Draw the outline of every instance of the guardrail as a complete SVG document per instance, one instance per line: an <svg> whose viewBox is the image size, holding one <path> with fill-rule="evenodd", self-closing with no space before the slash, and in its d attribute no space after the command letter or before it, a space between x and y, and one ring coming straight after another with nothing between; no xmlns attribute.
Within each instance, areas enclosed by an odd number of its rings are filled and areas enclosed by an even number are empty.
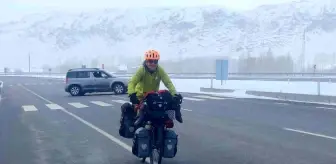
<svg viewBox="0 0 336 164"><path fill-rule="evenodd" d="M1 102L3 91L3 83L4 85L3 81L0 81L0 100Z"/></svg>
<svg viewBox="0 0 336 164"><path fill-rule="evenodd" d="M336 73L325 73L321 74L307 73L229 73L229 80L259 80L282 81L310 81L331 82L336 82ZM213 73L180 73L182 74L174 73L169 73L169 76L173 79L215 79L215 74ZM61 78L65 78L65 73L57 73L35 72L25 72L23 73L0 73L0 77L1 75L14 76L25 76L46 77L50 77L54 78L57 77ZM110 73L118 77L130 78L130 77L135 74L129 73L112 73L114 72Z"/></svg>
<svg viewBox="0 0 336 164"><path fill-rule="evenodd" d="M279 72L281 73L229 73L229 77L251 77L255 76L262 77L260 76L275 77L273 76L280 77L303 77L301 76L310 77L323 77L327 76L334 77L336 78L336 73L285 73ZM44 75L65 75L65 73L58 73L50 72L52 73L46 72L10 72L8 73L0 72L0 75L37 75L35 74ZM196 77L215 77L216 73L167 73L171 76L177 76ZM131 76L135 73L127 73L109 72L114 75L119 76Z"/></svg>
<svg viewBox="0 0 336 164"><path fill-rule="evenodd" d="M284 72L272 73L257 73L239 72L240 73L235 72L231 72L230 71L229 76L335 76L336 78L336 72L334 73L312 73L314 72L306 73L295 72L291 73ZM4 73L6 72L0 72L0 75L18 75L23 74L21 75L34 74L53 75L65 75L65 73L47 72L10 72ZM176 72L172 73L167 73L170 75L189 76L214 76L217 74L215 73L181 73ZM109 72L115 75L119 75L130 76L134 74L135 73L131 73Z"/></svg>

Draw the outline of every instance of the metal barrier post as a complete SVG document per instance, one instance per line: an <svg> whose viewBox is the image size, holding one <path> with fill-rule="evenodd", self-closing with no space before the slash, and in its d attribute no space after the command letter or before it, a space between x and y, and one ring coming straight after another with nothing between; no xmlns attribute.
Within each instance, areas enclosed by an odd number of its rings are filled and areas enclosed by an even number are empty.
<svg viewBox="0 0 336 164"><path fill-rule="evenodd" d="M3 83L4 82L0 81L0 99L1 101L3 90Z"/></svg>
<svg viewBox="0 0 336 164"><path fill-rule="evenodd" d="M318 79L317 86L317 93L320 97L320 81Z"/></svg>
<svg viewBox="0 0 336 164"><path fill-rule="evenodd" d="M210 88L213 88L213 78L211 78L211 84Z"/></svg>

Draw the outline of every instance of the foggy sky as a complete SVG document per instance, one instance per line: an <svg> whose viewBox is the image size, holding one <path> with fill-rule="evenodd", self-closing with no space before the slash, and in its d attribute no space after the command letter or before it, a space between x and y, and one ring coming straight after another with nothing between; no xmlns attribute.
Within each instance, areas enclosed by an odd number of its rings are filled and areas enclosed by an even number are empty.
<svg viewBox="0 0 336 164"><path fill-rule="evenodd" d="M117 0L85 0L87 1L79 0L16 0L0 0L0 22L7 21L20 18L23 15L34 12L44 11L52 9L77 10L86 10L102 8L115 7L130 7L153 6L190 6L213 5L217 5L225 7L234 10L248 10L252 9L261 5L270 4L286 3L295 0L143 0L139 1L135 0L125 0L121 1Z"/></svg>

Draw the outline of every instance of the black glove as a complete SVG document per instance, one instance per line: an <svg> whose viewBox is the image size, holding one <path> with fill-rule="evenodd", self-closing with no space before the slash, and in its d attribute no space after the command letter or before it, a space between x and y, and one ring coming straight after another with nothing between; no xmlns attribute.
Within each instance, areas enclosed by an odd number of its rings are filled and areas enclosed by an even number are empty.
<svg viewBox="0 0 336 164"><path fill-rule="evenodd" d="M181 104L182 102L182 100L183 98L181 94L175 94L173 98L174 102L178 104Z"/></svg>
<svg viewBox="0 0 336 164"><path fill-rule="evenodd" d="M129 97L130 97L130 102L133 104L139 104L140 103L136 95L136 93L132 93Z"/></svg>

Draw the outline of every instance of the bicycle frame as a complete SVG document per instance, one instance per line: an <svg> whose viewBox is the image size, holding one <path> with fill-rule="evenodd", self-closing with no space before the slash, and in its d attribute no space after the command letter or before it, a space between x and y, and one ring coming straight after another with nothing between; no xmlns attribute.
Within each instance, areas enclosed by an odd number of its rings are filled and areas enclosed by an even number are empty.
<svg viewBox="0 0 336 164"><path fill-rule="evenodd" d="M164 142L164 138L166 126L166 120L169 119L168 116L166 116L159 118L154 119L152 118L148 119L145 117L145 113L151 115L152 110L151 112L146 106L140 113L139 117L135 122L135 126L142 126L147 129L150 130L151 135L150 136L150 140L151 150L149 158L150 158L150 164L161 164L161 163L163 156ZM134 109L139 110L140 106L141 105L136 105ZM146 158L143 158L141 162L145 162ZM149 92L151 93L147 93L145 97L149 94L155 92ZM140 104L143 106L142 101ZM158 91L161 92L165 92L163 91Z"/></svg>
<svg viewBox="0 0 336 164"><path fill-rule="evenodd" d="M145 125L145 128L150 130L151 136L150 141L151 149L150 160L150 164L161 164L162 158L164 139L164 134L165 126L164 121L160 120L155 120L153 121L147 121ZM144 158L143 157L142 162L144 162L146 158Z"/></svg>

